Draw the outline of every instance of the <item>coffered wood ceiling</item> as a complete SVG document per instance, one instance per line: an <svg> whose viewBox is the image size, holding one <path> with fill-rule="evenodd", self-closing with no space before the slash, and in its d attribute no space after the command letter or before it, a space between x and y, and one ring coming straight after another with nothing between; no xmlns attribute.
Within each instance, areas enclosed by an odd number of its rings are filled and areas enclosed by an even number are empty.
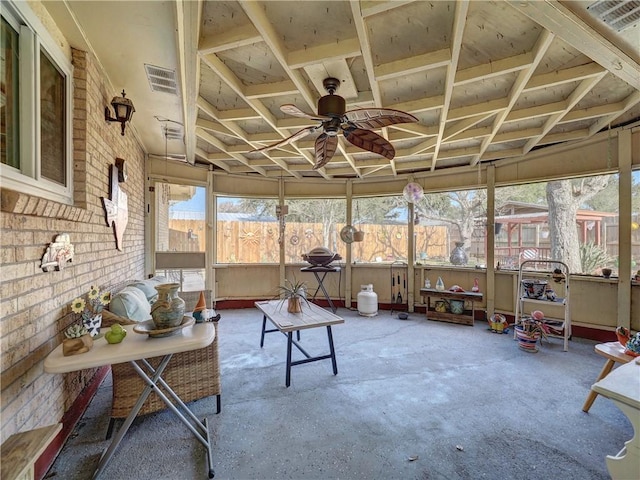
<svg viewBox="0 0 640 480"><path fill-rule="evenodd" d="M588 2L522 1L299 1L194 1L156 2L172 6L181 104L178 111L161 115L184 123L185 142L178 145L189 160L231 173L271 177L296 177L353 178L388 177L454 167L476 167L478 163L519 157L546 145L584 139L601 130L640 119L640 25L618 33L591 17L586 9ZM281 104L293 104L305 112L315 113L318 98L325 94L321 80L331 76L342 81L337 93L347 100L347 109L382 107L407 111L419 119L418 123L400 124L377 130L395 146L396 155L392 161L353 146L341 137L335 157L323 168L313 171L315 134L273 151L251 152L319 122L286 115L279 110ZM149 153L164 155L166 142L145 141ZM144 106L136 102L137 116L153 111L153 101ZM76 8L77 17L89 16L90 5L85 13ZM135 128L143 132L146 122L134 123ZM143 48L141 42L128 48ZM120 5L138 2L110 2Z"/></svg>

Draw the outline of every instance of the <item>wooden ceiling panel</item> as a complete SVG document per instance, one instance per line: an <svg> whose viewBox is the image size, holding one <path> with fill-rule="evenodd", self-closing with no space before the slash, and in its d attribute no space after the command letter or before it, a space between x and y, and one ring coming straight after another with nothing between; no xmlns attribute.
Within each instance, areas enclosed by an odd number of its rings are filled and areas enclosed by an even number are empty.
<svg viewBox="0 0 640 480"><path fill-rule="evenodd" d="M536 75L548 73L590 63L591 61L588 57L569 45L561 39L556 37L549 47L543 60L536 69L535 73Z"/></svg>
<svg viewBox="0 0 640 480"><path fill-rule="evenodd" d="M575 42L578 20L562 13L563 28L552 27L545 8L533 4L529 15L523 2L499 1L406 1L373 2L343 1L321 2L310 0L241 2L204 0L198 53L201 61L198 79L186 78L199 86L197 132L198 161L207 161L217 168L251 175L338 178L387 176L456 167L474 168L478 162L518 157L539 146L588 137L611 124L640 120L640 90L615 72L615 61L605 61L604 40L598 33L584 30L585 42L598 48L594 55ZM276 149L250 153L254 147L272 145L309 126L320 126L317 120L284 114L279 106L290 103L315 116L318 99L326 93L321 82L327 75L337 76L342 84L336 93L346 99L346 109L386 107L413 113L419 122L393 125L373 131L390 140L397 153L393 162L355 146L339 135L339 146L333 159L319 171L312 170L317 132ZM640 66L625 57L622 64L625 74ZM614 44L618 40L611 34L605 40Z"/></svg>
<svg viewBox="0 0 640 480"><path fill-rule="evenodd" d="M267 83L276 83L290 79L284 70L265 43L260 42L245 46L240 47L217 54L218 58L242 81L244 85L255 85Z"/></svg>
<svg viewBox="0 0 640 480"><path fill-rule="evenodd" d="M446 76L446 67L433 70L405 75L389 80L378 82L381 92L382 106L389 107L393 105L402 104L440 95L444 93L444 87Z"/></svg>
<svg viewBox="0 0 640 480"><path fill-rule="evenodd" d="M342 39L356 37L355 27L351 21L351 11L348 3L341 1L328 2L306 1L302 4L289 1L265 1L260 3L266 17L279 33L279 40L286 51L296 51L300 49L308 49L315 46L331 44Z"/></svg>
<svg viewBox="0 0 640 480"><path fill-rule="evenodd" d="M417 1L387 11L381 14L366 18L367 30L370 40L372 59L375 66L409 58L449 47L455 7L455 2L439 1L426 2L422 1Z"/></svg>
<svg viewBox="0 0 640 480"><path fill-rule="evenodd" d="M473 104L490 101L501 98L508 98L515 82L518 74L515 72L481 80L454 87L451 100L451 108L458 108Z"/></svg>
<svg viewBox="0 0 640 480"><path fill-rule="evenodd" d="M542 29L533 22L518 13L505 2L480 1L470 1L458 67L464 69L493 62L518 55L532 50L541 33Z"/></svg>
<svg viewBox="0 0 640 480"><path fill-rule="evenodd" d="M225 36L228 32L241 30L241 27L245 27L250 26L250 21L238 2L229 2L207 1L203 2L202 15L202 22L200 28L200 42L207 38Z"/></svg>

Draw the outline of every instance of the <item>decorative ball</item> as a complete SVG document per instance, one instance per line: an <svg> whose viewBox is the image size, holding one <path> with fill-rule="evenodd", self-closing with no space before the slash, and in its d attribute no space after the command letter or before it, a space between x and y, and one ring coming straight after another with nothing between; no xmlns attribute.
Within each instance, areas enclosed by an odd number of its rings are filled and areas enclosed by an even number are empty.
<svg viewBox="0 0 640 480"><path fill-rule="evenodd" d="M420 184L414 182L410 182L404 187L403 192L404 199L409 203L416 203L424 197L424 191Z"/></svg>

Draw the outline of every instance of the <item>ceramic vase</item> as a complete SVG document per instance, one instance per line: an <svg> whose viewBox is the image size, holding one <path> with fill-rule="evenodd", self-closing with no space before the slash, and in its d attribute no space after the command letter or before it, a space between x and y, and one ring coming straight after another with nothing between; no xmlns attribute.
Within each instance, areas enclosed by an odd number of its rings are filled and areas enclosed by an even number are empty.
<svg viewBox="0 0 640 480"><path fill-rule="evenodd" d="M185 308L185 303L183 299L178 296L179 283L160 284L154 288L158 291L158 298L151 307L151 315L154 323L157 329L169 328L179 326L183 320Z"/></svg>
<svg viewBox="0 0 640 480"><path fill-rule="evenodd" d="M464 242L455 242L456 247L452 251L450 257L450 263L454 265L466 265L468 261L468 256L464 249Z"/></svg>

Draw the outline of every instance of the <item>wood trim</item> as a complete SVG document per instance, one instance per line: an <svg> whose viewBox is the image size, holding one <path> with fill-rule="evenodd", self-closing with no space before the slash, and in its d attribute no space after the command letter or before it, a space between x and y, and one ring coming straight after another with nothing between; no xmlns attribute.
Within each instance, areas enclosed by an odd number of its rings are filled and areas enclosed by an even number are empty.
<svg viewBox="0 0 640 480"><path fill-rule="evenodd" d="M105 366L98 369L89 383L76 399L71 406L65 413L60 421L62 424L62 429L35 463L35 479L42 480L52 465L80 419L85 412L89 404L95 395L99 387L110 370L110 366Z"/></svg>

